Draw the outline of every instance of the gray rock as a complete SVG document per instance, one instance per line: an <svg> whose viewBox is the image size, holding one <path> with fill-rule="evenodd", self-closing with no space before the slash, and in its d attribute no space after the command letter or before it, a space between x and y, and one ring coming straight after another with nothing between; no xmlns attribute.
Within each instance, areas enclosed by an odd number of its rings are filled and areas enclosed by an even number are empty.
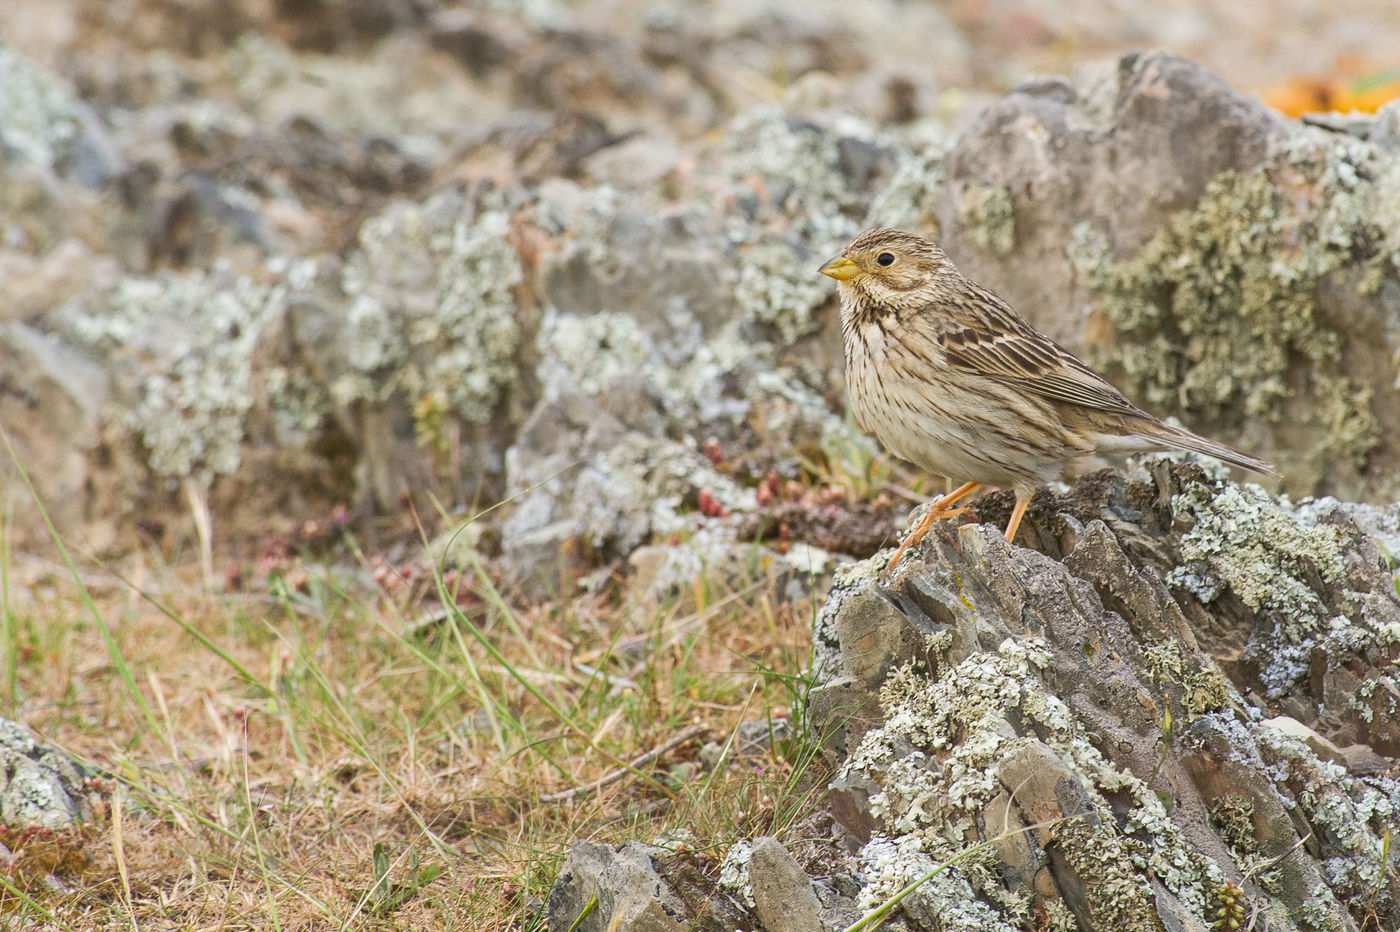
<svg viewBox="0 0 1400 932"><path fill-rule="evenodd" d="M749 868L749 877L756 913L763 929L773 932L821 932L832 927L823 920L820 902L807 875L781 842L771 837L761 837L753 840Z"/></svg>
<svg viewBox="0 0 1400 932"><path fill-rule="evenodd" d="M1400 333L1400 178L1389 114L1370 120L1374 133L1331 132L1287 121L1189 61L1158 53L1131 53L1112 63L1083 67L1073 77L1030 80L991 106L964 132L938 170L903 186L904 201L937 202L937 235L961 270L1005 297L1042 330L1098 366L1154 414L1174 414L1207 435L1239 437L1241 445L1276 461L1295 495L1326 491L1384 501L1400 494L1400 410L1393 387L1398 372L1392 348ZM1301 227L1329 231L1323 237L1295 237ZM1310 373L1305 386L1293 376L1301 365Z"/></svg>
<svg viewBox="0 0 1400 932"><path fill-rule="evenodd" d="M31 165L44 172L88 188L96 188L123 169L122 161L113 142L90 107L79 100L66 80L45 70L8 45L0 44L0 151L6 172L14 162Z"/></svg>
<svg viewBox="0 0 1400 932"><path fill-rule="evenodd" d="M69 236L84 236L102 222L103 212L93 192L126 170L124 159L93 108L78 98L68 80L40 66L5 41L0 41L0 218L0 250L15 250L29 254L42 254Z"/></svg>
<svg viewBox="0 0 1400 932"><path fill-rule="evenodd" d="M1106 471L1082 478L1064 494L1040 493L1027 514L1017 546L1001 537L1010 495L987 496L973 505L985 524L939 525L891 581L878 578L882 555L840 569L816 629L809 723L837 771L827 787L822 824L777 841L739 841L726 854L713 900L724 892L753 909L759 929L849 926L851 909L870 910L920 881L901 901L897 915L910 929L1016 929L1028 910L1066 927L1205 931L1219 919L1225 882L1241 888L1240 900L1280 930L1355 929L1388 899L1395 871L1381 859L1390 808L1400 784L1374 748L1391 747L1397 682L1389 652L1400 629L1400 597L1375 541L1342 510L1297 513L1259 490L1209 479L1199 468L1158 460L1133 482ZM673 887L686 872L653 859L657 875ZM806 845L801 864L786 851ZM851 876L855 889L834 893Z"/></svg>
<svg viewBox="0 0 1400 932"><path fill-rule="evenodd" d="M733 298L723 270L727 262L725 243L720 238L704 232L699 212L674 212L658 217L638 203L616 207L602 218L579 217L597 227L582 229L557 252L546 255L540 265L540 285L547 300L559 313L585 316L619 312L631 316L654 340L664 342L669 337L683 343L694 339L693 335L675 332L671 320L678 313L701 324L700 337L712 337L733 313ZM695 346L676 346L672 351L695 351Z"/></svg>
<svg viewBox="0 0 1400 932"><path fill-rule="evenodd" d="M574 929L585 932L677 932L686 928L686 909L654 869L646 847L633 841L619 848L584 841L575 842L568 858L550 890L548 903L549 929L553 932ZM582 921L578 921L595 896L598 904Z"/></svg>
<svg viewBox="0 0 1400 932"><path fill-rule="evenodd" d="M1338 746L1302 723L1288 716L1278 716L1260 722L1261 726L1273 728L1305 744L1320 760L1333 762L1345 766L1348 758Z"/></svg>
<svg viewBox="0 0 1400 932"><path fill-rule="evenodd" d="M84 546L100 551L113 543L116 519L131 491L113 486L111 474L104 474L94 466L103 442L102 420L111 390L106 371L59 340L18 322L0 323L0 423L41 504L56 527L65 530L86 530ZM15 523L20 543L34 543L48 536L32 498L8 454L0 458L0 480L6 500L13 502L25 519Z"/></svg>
<svg viewBox="0 0 1400 932"><path fill-rule="evenodd" d="M830 555L814 547L793 546L785 555L772 548L754 543L752 536L736 533L733 521L701 519L706 523L685 540L639 547L627 559L633 574L629 586L629 603L641 611L654 611L661 605L690 610L698 592L738 592L759 584L767 584L779 599L795 601L822 591L829 580Z"/></svg>
<svg viewBox="0 0 1400 932"><path fill-rule="evenodd" d="M818 624L812 709L817 732L848 735L833 747L840 769L831 787L830 811L858 843L865 903L878 902L943 864L901 907L913 927L1013 928L1010 893L1029 897L1034 909L1096 927L1203 929L1216 919L1218 885L1229 879L1281 929L1359 928L1370 884L1388 884L1374 858L1386 829L1365 807L1400 791L1400 783L1368 766L1348 774L1336 746L1364 733L1368 745L1387 746L1395 667L1376 656L1400 629L1400 598L1373 542L1350 521L1309 527L1262 493L1208 480L1194 467L1155 468L1152 483L1128 483L1104 473L1084 478L1065 496L1037 496L1021 540L1035 542L1050 555L1008 544L997 531L1002 506L985 499L976 507L989 524L934 528L925 545L928 563L906 563L887 587L857 569L837 576L835 591ZM1262 719L1308 715L1292 727L1302 741ZM1259 858L1270 858L1269 881L1260 883ZM821 703L822 690L839 691L841 703ZM967 848L979 839L990 846L971 859ZM1286 692L1267 686L1272 677L1289 678ZM866 720L852 728L851 708L866 710Z"/></svg>
<svg viewBox="0 0 1400 932"><path fill-rule="evenodd" d="M1174 213L1196 207L1208 185L1224 172L1253 170L1289 132L1287 121L1186 59L1157 53L1130 53L1117 61L1084 66L1073 79L1047 78L1029 80L985 110L958 140L947 159L945 197L938 221L944 244L965 272L985 282L996 278L1000 292L1050 334L1073 348L1084 345L1082 324L1068 313L1089 299L1064 263L1071 225L1082 222L1110 230L1114 253L1127 256L1139 250ZM1012 250L1000 250L986 226L993 219L968 200L990 189L1009 194L1015 225Z"/></svg>
<svg viewBox="0 0 1400 932"><path fill-rule="evenodd" d="M60 751L38 743L26 727L0 718L0 822L13 829L21 829L32 825L51 830L74 829L92 814L83 783L86 775L82 767Z"/></svg>

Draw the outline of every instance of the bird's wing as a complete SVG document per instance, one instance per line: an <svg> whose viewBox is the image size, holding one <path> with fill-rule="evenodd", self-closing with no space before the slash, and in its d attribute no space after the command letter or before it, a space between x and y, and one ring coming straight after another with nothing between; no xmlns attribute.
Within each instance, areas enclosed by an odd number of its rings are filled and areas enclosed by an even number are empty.
<svg viewBox="0 0 1400 932"><path fill-rule="evenodd" d="M1142 416L1143 412L1094 371L1056 343L1034 329L989 292L984 292L974 306L964 306L943 317L938 333L948 364L968 372L1016 385L1046 398L1125 416Z"/></svg>

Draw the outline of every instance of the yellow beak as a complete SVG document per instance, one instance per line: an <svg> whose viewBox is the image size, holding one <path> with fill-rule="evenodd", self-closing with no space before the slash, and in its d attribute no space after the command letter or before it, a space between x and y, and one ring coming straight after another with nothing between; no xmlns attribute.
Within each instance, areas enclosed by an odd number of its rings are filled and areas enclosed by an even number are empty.
<svg viewBox="0 0 1400 932"><path fill-rule="evenodd" d="M844 256L838 256L831 259L817 271L836 280L849 280L860 273L860 268L854 261Z"/></svg>

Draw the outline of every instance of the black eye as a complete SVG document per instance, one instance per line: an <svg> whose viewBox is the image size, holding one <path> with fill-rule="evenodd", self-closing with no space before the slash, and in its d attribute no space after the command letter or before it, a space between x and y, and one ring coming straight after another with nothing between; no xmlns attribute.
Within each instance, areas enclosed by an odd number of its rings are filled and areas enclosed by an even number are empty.
<svg viewBox="0 0 1400 932"><path fill-rule="evenodd" d="M895 257L892 253L886 252L882 252L877 257L875 262L882 267L890 267L895 261Z"/></svg>

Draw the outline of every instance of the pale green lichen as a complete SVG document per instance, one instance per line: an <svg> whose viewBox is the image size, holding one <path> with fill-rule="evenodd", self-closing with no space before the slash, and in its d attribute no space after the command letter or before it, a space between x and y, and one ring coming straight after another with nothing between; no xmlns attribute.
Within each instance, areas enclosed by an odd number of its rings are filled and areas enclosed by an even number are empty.
<svg viewBox="0 0 1400 932"><path fill-rule="evenodd" d="M1110 763L1088 742L1073 742L1068 747L1076 771L1088 775L1099 791L1123 794L1134 800L1134 807L1118 814L1122 819L1121 840L1107 828L1100 828L1099 834L1109 833L1113 839L1097 849L1109 860L1102 869L1107 877L1114 878L1119 850L1139 872L1151 871L1188 908L1200 917L1208 913L1211 891L1226 879L1217 864L1191 847L1178 824L1172 819L1161 798L1148 783ZM1111 819L1109 808L1103 800L1096 800L1101 821Z"/></svg>
<svg viewBox="0 0 1400 932"><path fill-rule="evenodd" d="M1173 685L1181 686L1181 704L1187 714L1187 722L1205 712L1228 705L1236 696L1227 678L1215 667L1197 667L1182 652L1180 642L1174 640L1157 643L1145 643L1142 647L1142 661L1154 684L1161 688Z"/></svg>
<svg viewBox="0 0 1400 932"><path fill-rule="evenodd" d="M565 515L581 539L598 546L612 546L625 553L652 537L683 532L693 527L694 513L683 504L698 488L708 488L721 503L738 511L755 509L754 492L715 470L700 453L681 444L631 432L588 462L580 463L572 486L560 486L558 491L567 497L547 509L556 520ZM556 483L547 481L540 492L550 495Z"/></svg>
<svg viewBox="0 0 1400 932"><path fill-rule="evenodd" d="M1327 583L1339 581L1345 569L1340 531L1328 525L1305 527L1260 488L1225 485L1217 489L1199 482L1173 497L1172 508L1179 519L1194 522L1179 544L1183 563L1166 576L1168 584L1191 592L1204 603L1213 602L1227 589L1253 610L1275 620L1274 638L1258 651L1262 678L1272 695L1282 691L1304 674L1317 639L1333 635L1328 610L1307 580L1314 572Z"/></svg>
<svg viewBox="0 0 1400 932"><path fill-rule="evenodd" d="M1205 667L1184 676L1181 681L1183 688L1182 704L1191 718L1226 707L1238 700L1238 695L1226 676L1216 668Z"/></svg>
<svg viewBox="0 0 1400 932"><path fill-rule="evenodd" d="M1315 444L1316 453L1299 454L1298 472L1318 476L1338 464L1359 470L1379 440L1379 428L1367 394L1342 367L1343 336L1322 321L1317 308L1318 285L1324 278L1362 264L1361 289L1374 289L1387 271L1393 274L1400 244L1400 226L1374 210L1379 195L1390 189L1388 160L1371 145L1319 133L1302 132L1270 165L1249 173L1225 172L1211 182L1195 208L1178 214L1133 256L1116 261L1105 234L1086 223L1073 228L1069 253L1078 273L1100 295L1100 305L1119 333L1113 357L1092 360L1120 370L1149 409L1181 412L1211 431L1235 431L1247 420L1305 419L1323 441Z"/></svg>
<svg viewBox="0 0 1400 932"><path fill-rule="evenodd" d="M271 414L279 442L296 444L306 441L324 425L330 406L329 399L324 386L311 377L306 371L271 365L263 374L266 393L271 402Z"/></svg>
<svg viewBox="0 0 1400 932"><path fill-rule="evenodd" d="M109 293L99 296L70 321L74 336L110 358L132 393L125 419L147 448L150 468L168 477L209 479L213 475L233 472L240 462L247 413L254 405L252 357L265 327L284 312L287 294L282 286L256 282L221 265L208 272L123 280Z"/></svg>
<svg viewBox="0 0 1400 932"><path fill-rule="evenodd" d="M812 261L779 237L766 235L744 248L733 285L735 301L749 319L775 328L785 346L818 328L817 308L830 297L829 281L814 273Z"/></svg>
<svg viewBox="0 0 1400 932"><path fill-rule="evenodd" d="M732 844L721 863L717 883L720 888L727 891L750 910L756 906L750 876L750 865L753 853L752 843L744 838Z"/></svg>
<svg viewBox="0 0 1400 932"><path fill-rule="evenodd" d="M1332 855L1322 860L1322 874L1328 885L1319 889L1303 908L1303 915L1311 921L1313 913L1326 917L1318 927L1328 927L1341 910L1340 902L1355 902L1383 886L1383 875L1395 870L1400 861L1400 851L1390 851L1386 862L1387 834L1391 832L1400 809L1400 782L1387 775L1358 779L1337 763L1320 759L1304 741L1268 726L1255 726L1252 737L1268 765L1265 771L1279 787L1281 795L1295 804L1318 835L1326 840Z"/></svg>
<svg viewBox="0 0 1400 932"><path fill-rule="evenodd" d="M1325 885L1319 885L1310 897L1301 904L1298 911L1301 919L1308 924L1307 928L1325 929L1336 928L1337 913L1334 899Z"/></svg>
<svg viewBox="0 0 1400 932"><path fill-rule="evenodd" d="M813 124L796 120L775 107L762 107L735 118L726 134L727 172L736 182L750 179L759 182L760 212L770 208L830 245L854 232L855 225L849 214L858 206L860 196L842 171L838 135ZM874 130L862 124L851 124L846 128L874 139Z"/></svg>
<svg viewBox="0 0 1400 932"><path fill-rule="evenodd" d="M815 310L831 296L830 285L814 274L816 266L858 231L854 217L861 195L842 171L839 134L792 118L776 107L764 107L741 116L731 123L725 142L724 168L738 191L752 191L738 196L751 201L753 209L748 216L738 211L730 211L728 236L736 245L736 260L730 272L738 306L748 319L774 328L786 343L812 331L816 325ZM861 123L845 128L874 137L874 130ZM784 239L770 231L776 227L788 231Z"/></svg>
<svg viewBox="0 0 1400 932"><path fill-rule="evenodd" d="M940 231L938 213L942 197L942 185L944 178L944 160L950 145L929 147L900 159L889 180L876 195L867 214L866 227L891 227L918 233L936 241Z"/></svg>
<svg viewBox="0 0 1400 932"><path fill-rule="evenodd" d="M1210 815L1212 824L1223 841L1244 854L1254 853L1260 849L1253 823L1254 804L1248 797L1237 794L1226 794L1215 799L1211 806Z"/></svg>
<svg viewBox="0 0 1400 932"><path fill-rule="evenodd" d="M977 185L969 185L961 193L958 206L960 223L967 230L973 242L981 248L1002 256L1008 256L1015 247L1015 220L1011 194L1006 188Z"/></svg>
<svg viewBox="0 0 1400 932"><path fill-rule="evenodd" d="M459 193L449 191L422 204L399 204L367 222L361 230L361 248L347 260L339 281L344 295L343 325L331 330L312 350L324 357L328 379L291 364L254 365L261 340L284 320L291 296L312 289L323 265L315 261L272 260L254 276L236 274L226 265L182 275L125 279L109 292L92 294L68 319L75 339L111 360L127 398L125 420L146 446L149 466L160 475L207 479L237 469L252 409L264 404L278 442L301 442L322 425L333 403L382 402L400 393L413 403L435 395L466 421L487 421L514 380L518 328L513 288L523 278L519 259L505 237L509 218L502 211L487 211L474 218Z"/></svg>
<svg viewBox="0 0 1400 932"><path fill-rule="evenodd" d="M947 864L950 853L940 861L923 850L919 838L909 835L895 839L877 832L862 849L859 858L860 872L865 881L857 899L858 908L867 911L877 908L916 882L923 881L901 904L901 908L919 916L929 917L941 929L965 932L1011 932L1019 927L1013 918L1025 915L1025 909L999 909L979 898L972 882L964 875L962 862Z"/></svg>
<svg viewBox="0 0 1400 932"><path fill-rule="evenodd" d="M1177 643L1173 641L1161 643L1147 643L1142 646L1142 659L1144 668L1148 671L1154 683L1171 682L1179 682L1183 676L1185 660Z"/></svg>
<svg viewBox="0 0 1400 932"><path fill-rule="evenodd" d="M519 257L506 238L510 218L504 211L488 210L473 219L459 192L448 191L421 204L397 203L361 227L358 249L347 261L341 284L348 301L343 341L349 368L330 385L333 397L343 405L360 399L383 400L400 391L414 401L428 394L441 396L462 419L475 423L487 422L518 374L515 356L520 337L514 289L524 279Z"/></svg>
<svg viewBox="0 0 1400 932"><path fill-rule="evenodd" d="M546 395L555 387L549 382L567 374L570 388L588 395L597 395L613 378L643 372L654 360L654 345L632 315L609 312L584 316L559 313L550 309L545 314L536 343L547 362L540 368L546 382Z"/></svg>
<svg viewBox="0 0 1400 932"><path fill-rule="evenodd" d="M1079 932L1080 928L1078 921L1063 899L1056 898L1047 900L1044 905L1044 932Z"/></svg>
<svg viewBox="0 0 1400 932"><path fill-rule="evenodd" d="M1057 845L1076 874L1085 880L1086 893L1096 922L1100 927L1135 932L1157 932L1160 926L1152 906L1151 889L1142 873L1133 866L1122 836L1102 826L1095 826L1076 820L1067 822L1057 828Z"/></svg>
<svg viewBox="0 0 1400 932"><path fill-rule="evenodd" d="M44 168L61 172L74 157L81 130L75 98L57 77L47 73L8 46L0 43L0 149L14 151L25 161Z"/></svg>
<svg viewBox="0 0 1400 932"><path fill-rule="evenodd" d="M914 850L923 858L944 862L967 848L967 838L976 836L979 816L1003 791L996 764L1038 739L1066 760L1069 769L1089 779L1090 821L1074 819L1057 828L1061 850L1070 851L1094 901L1096 915L1112 916L1127 928L1151 928L1150 899L1139 878L1149 869L1191 910L1204 917L1212 887L1224 879L1217 865L1194 852L1151 788L1139 778L1110 764L1088 740L1072 709L1046 691L1037 674L1051 661L1044 644L1036 638L1007 638L996 654L976 653L932 674L912 665L892 672L880 691L884 725L869 732L844 766L843 775L872 775L882 790L870 798L871 814L894 835L881 844L902 851ZM949 867L949 875L969 882L983 902L1000 902L959 866ZM1129 810L1115 813L1103 793L1134 800ZM1018 734L1011 720L1035 725L1036 738ZM868 879L867 899L888 893L886 887ZM906 877L915 869L907 864L896 873ZM1003 909L998 921L1015 921Z"/></svg>

